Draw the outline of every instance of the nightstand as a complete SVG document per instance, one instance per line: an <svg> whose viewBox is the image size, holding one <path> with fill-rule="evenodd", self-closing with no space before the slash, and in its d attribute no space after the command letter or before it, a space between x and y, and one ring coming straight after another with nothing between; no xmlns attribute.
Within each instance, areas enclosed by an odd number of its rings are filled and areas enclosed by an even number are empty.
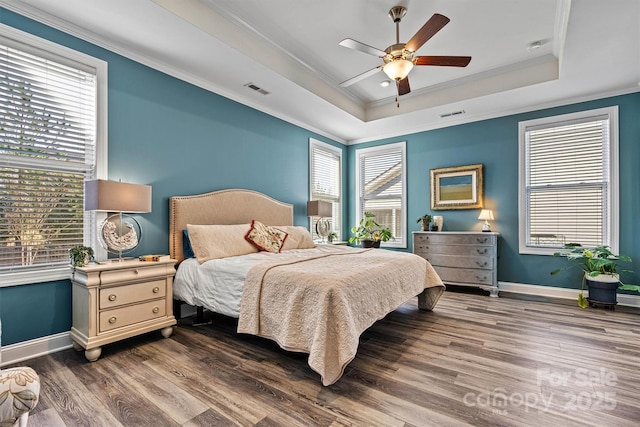
<svg viewBox="0 0 640 427"><path fill-rule="evenodd" d="M172 334L176 320L173 314L172 299L172 284L175 273L176 260L167 260L147 262L136 260L112 262L73 268L71 277L72 285L72 318L73 324L70 334L75 350L84 349L86 358L90 361L95 361L100 357L103 345L148 332L160 329L165 338Z"/></svg>

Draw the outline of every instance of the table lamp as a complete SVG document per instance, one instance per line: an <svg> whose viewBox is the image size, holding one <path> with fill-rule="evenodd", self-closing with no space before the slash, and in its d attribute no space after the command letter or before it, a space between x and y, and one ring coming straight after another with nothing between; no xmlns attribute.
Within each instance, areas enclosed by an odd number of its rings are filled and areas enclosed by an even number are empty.
<svg viewBox="0 0 640 427"><path fill-rule="evenodd" d="M322 238L322 243L325 243L325 239L328 235L330 231L330 224L326 217L332 217L332 204L333 203L319 200L307 201L307 215L310 217L320 217L316 223L315 228L317 235Z"/></svg>
<svg viewBox="0 0 640 427"><path fill-rule="evenodd" d="M151 212L151 198L152 190L150 185L135 184L97 179L85 182L85 211L99 211L113 213L106 218L99 227L98 237L103 247L109 252L118 255L118 260L123 261L122 253L135 249L138 245L142 236L142 231L137 221L124 213L146 213Z"/></svg>
<svg viewBox="0 0 640 427"><path fill-rule="evenodd" d="M490 225L488 221L490 220L494 220L494 218L492 210L488 209L482 209L478 218L479 220L483 220L485 221L482 229L483 232L490 232L491 230Z"/></svg>

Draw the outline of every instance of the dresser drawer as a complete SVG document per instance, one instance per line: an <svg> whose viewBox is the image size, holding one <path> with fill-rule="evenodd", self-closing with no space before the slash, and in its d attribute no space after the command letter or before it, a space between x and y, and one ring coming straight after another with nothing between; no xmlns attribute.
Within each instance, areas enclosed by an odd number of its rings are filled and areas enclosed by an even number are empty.
<svg viewBox="0 0 640 427"><path fill-rule="evenodd" d="M110 308L166 296L166 279L164 279L122 286L118 286L100 289L99 294L99 309Z"/></svg>
<svg viewBox="0 0 640 427"><path fill-rule="evenodd" d="M458 256L446 255L426 254L421 256L427 260L433 266L464 268L481 269L492 270L494 266L494 261L493 257L487 256Z"/></svg>
<svg viewBox="0 0 640 427"><path fill-rule="evenodd" d="M445 245L429 243L414 243L414 253L423 256L433 254L451 255L472 256L491 256L493 248L490 246L466 245Z"/></svg>
<svg viewBox="0 0 640 427"><path fill-rule="evenodd" d="M493 281L491 270L469 269L461 269L446 267L434 266L434 268L442 280L445 282L468 284L481 284L492 285Z"/></svg>
<svg viewBox="0 0 640 427"><path fill-rule="evenodd" d="M414 244L435 244L458 245L482 245L491 246L495 244L496 235L465 234L428 233L430 234L414 234Z"/></svg>
<svg viewBox="0 0 640 427"><path fill-rule="evenodd" d="M147 265L134 268L127 268L104 271L100 272L100 284L104 286L112 284L121 284L127 282L134 282L154 278L161 277L165 278L167 275L167 271L165 265L155 265L145 266Z"/></svg>
<svg viewBox="0 0 640 427"><path fill-rule="evenodd" d="M105 332L114 329L165 316L166 314L166 299L158 299L160 300L151 301L143 303L100 312L99 317L99 332Z"/></svg>

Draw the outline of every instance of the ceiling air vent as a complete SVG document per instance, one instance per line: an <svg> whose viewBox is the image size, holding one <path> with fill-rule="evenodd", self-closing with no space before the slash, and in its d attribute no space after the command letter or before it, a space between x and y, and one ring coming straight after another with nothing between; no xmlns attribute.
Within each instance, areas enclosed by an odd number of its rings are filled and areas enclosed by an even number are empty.
<svg viewBox="0 0 640 427"><path fill-rule="evenodd" d="M248 83L244 85L244 86L249 88L263 95L267 95L271 93L259 87L252 83Z"/></svg>
<svg viewBox="0 0 640 427"><path fill-rule="evenodd" d="M441 114L440 117L443 118L454 116L462 114L466 113L465 112L464 110L458 110L460 111L448 112L450 113Z"/></svg>
<svg viewBox="0 0 640 427"><path fill-rule="evenodd" d="M443 119L446 117L456 116L460 114L464 114L464 110L460 110L458 111L453 111L449 113L440 114L440 118Z"/></svg>

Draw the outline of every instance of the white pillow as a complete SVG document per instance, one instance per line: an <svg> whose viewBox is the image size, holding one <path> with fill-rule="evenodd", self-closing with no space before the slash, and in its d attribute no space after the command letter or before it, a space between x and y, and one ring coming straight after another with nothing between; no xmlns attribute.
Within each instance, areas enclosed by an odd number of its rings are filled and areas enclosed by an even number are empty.
<svg viewBox="0 0 640 427"><path fill-rule="evenodd" d="M304 249L315 248L316 246L313 242L311 235L308 230L304 227L300 226L279 226L275 228L277 228L284 231L288 234L287 238L284 242L283 246L280 251L295 249Z"/></svg>
<svg viewBox="0 0 640 427"><path fill-rule="evenodd" d="M199 225L187 224L188 233L195 256L200 264L208 260L248 254L258 252L257 248L245 239L245 236L251 227L251 224L219 225Z"/></svg>

